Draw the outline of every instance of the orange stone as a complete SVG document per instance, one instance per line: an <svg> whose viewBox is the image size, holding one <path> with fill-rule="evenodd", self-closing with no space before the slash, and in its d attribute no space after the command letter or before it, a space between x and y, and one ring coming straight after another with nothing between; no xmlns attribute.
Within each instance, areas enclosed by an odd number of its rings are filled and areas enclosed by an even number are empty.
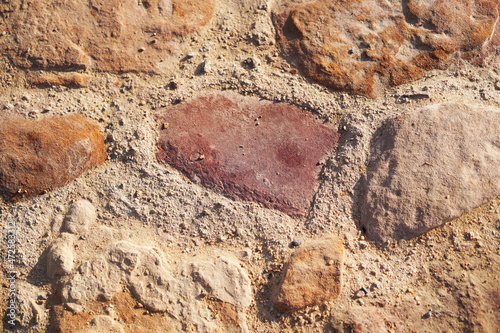
<svg viewBox="0 0 500 333"><path fill-rule="evenodd" d="M25 196L31 197L56 188L64 186L85 172L104 162L107 156L104 138L97 123L81 115L76 114L68 116L47 118L39 121L31 121L18 118L5 118L0 123L0 195L7 200L19 198Z"/></svg>

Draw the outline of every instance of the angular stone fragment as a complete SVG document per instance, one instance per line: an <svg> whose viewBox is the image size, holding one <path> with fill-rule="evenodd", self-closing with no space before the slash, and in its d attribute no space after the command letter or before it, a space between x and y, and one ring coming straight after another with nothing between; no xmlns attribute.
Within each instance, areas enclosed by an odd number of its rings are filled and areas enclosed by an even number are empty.
<svg viewBox="0 0 500 333"><path fill-rule="evenodd" d="M107 156L104 138L97 123L81 115L75 115L47 118L36 122L17 118L4 118L0 123L0 195L7 200L27 196L34 196L46 191L64 186L85 172L104 162Z"/></svg>
<svg viewBox="0 0 500 333"><path fill-rule="evenodd" d="M160 127L159 151L156 157L180 170L194 181L200 181L204 186L232 198L259 202L269 208L278 209L293 216L303 216L307 210L317 187L317 180L320 169L318 162L324 158L331 152L339 137L336 131L322 124L307 113L287 104L278 104L260 100L252 97L244 97L232 92L207 93L185 103L173 106L161 112L157 117Z"/></svg>
<svg viewBox="0 0 500 333"><path fill-rule="evenodd" d="M176 46L171 42L175 39L197 31L211 20L215 4L213 0L146 0L142 1L126 0L71 0L59 2L41 1L26 2L21 0L10 0L9 5L9 15L4 20L3 29L8 33L0 39L0 52L7 55L15 65L27 68L60 69L86 69L91 68L103 71L120 72L135 71L158 72L160 63Z"/></svg>
<svg viewBox="0 0 500 333"><path fill-rule="evenodd" d="M64 219L62 227L64 231L74 234L80 234L86 232L91 224L95 222L97 215L95 208L89 201L85 200L79 200L71 205Z"/></svg>
<svg viewBox="0 0 500 333"><path fill-rule="evenodd" d="M277 40L283 51L284 55L296 63L305 75L311 79L332 89L350 92L374 97L386 87L399 85L406 82L421 78L426 70L435 69L445 65L452 54L458 51L463 52L478 51L491 35L498 16L498 11L494 2L489 0L408 0L404 1L370 0L346 0L306 1L282 0L275 5L273 18L277 33Z"/></svg>
<svg viewBox="0 0 500 333"><path fill-rule="evenodd" d="M312 306L320 304L326 301L331 301L341 293L342 285L343 257L343 246L341 241L337 237L331 236L304 245L296 250L285 268L282 279L274 292L274 304L281 312L288 312L297 310L307 306Z"/></svg>
<svg viewBox="0 0 500 333"><path fill-rule="evenodd" d="M365 189L366 193L361 203L361 223L371 239L380 242L392 239L409 239L441 225L492 199L500 194L500 113L498 109L487 109L460 104L442 104L415 110L405 115L391 119L383 126L379 135L374 141L372 153L368 163Z"/></svg>

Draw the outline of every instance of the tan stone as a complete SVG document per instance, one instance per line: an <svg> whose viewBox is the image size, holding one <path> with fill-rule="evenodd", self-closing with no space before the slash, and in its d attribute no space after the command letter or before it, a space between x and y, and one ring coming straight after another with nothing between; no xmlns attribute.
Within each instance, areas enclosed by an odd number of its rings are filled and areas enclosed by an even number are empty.
<svg viewBox="0 0 500 333"><path fill-rule="evenodd" d="M304 245L297 249L291 257L285 269L279 285L273 294L275 306L282 312L288 312L297 310L307 306L311 306L335 299L341 293L342 287L343 257L343 246L341 241L337 237L331 236Z"/></svg>
<svg viewBox="0 0 500 333"><path fill-rule="evenodd" d="M59 2L41 1L31 2L24 7L21 0L11 0L10 5L11 11L3 28L8 33L0 39L0 50L10 58L15 65L27 68L62 69L83 69L92 68L102 71L121 72L134 71L157 72L159 63L176 47L170 43L175 39L197 31L210 20L214 10L214 1L180 0L113 0L109 1L97 0L86 1L72 0Z"/></svg>

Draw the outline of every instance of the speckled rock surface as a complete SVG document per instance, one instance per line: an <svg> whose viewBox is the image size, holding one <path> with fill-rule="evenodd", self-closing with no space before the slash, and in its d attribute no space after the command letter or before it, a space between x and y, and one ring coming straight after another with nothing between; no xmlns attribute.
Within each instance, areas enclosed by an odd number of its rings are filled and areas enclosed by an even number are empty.
<svg viewBox="0 0 500 333"><path fill-rule="evenodd" d="M115 72L142 71L147 72L158 72L165 58L175 49L172 40L197 31L210 20L214 10L214 1L202 1L154 0L142 1L122 0L104 1L98 0L88 1L74 0L62 2L53 2L41 1L28 3L18 0L8 2L9 15L4 18L6 33L0 41L0 50L9 56L13 63L20 67L46 69L92 69Z"/></svg>
<svg viewBox="0 0 500 333"><path fill-rule="evenodd" d="M283 55L293 63L309 78L332 89L370 96L377 96L387 87L398 85L421 78L426 71L444 66L452 54L458 51L468 52L479 51L493 31L498 12L494 2L486 0L437 1L419 0L398 1L366 0L330 0L298 3L283 0L274 7L274 21Z"/></svg>
<svg viewBox="0 0 500 333"><path fill-rule="evenodd" d="M378 242L397 239L409 239L441 225L500 195L500 110L492 108L481 108L473 106L454 104L442 104L411 111L404 115L391 119L383 126L373 143L372 153L367 168L366 192L361 207L361 222L370 238Z"/></svg>

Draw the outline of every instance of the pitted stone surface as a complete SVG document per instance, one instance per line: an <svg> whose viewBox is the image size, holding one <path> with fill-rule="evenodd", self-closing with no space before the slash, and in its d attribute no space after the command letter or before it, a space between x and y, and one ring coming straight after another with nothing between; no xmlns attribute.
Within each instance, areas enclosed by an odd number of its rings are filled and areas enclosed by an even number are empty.
<svg viewBox="0 0 500 333"><path fill-rule="evenodd" d="M288 312L298 310L307 306L314 306L334 299L340 295L342 289L343 257L343 246L341 241L336 237L330 236L312 242L297 249L293 254L286 266L281 281L274 293L274 304L281 312Z"/></svg>
<svg viewBox="0 0 500 333"><path fill-rule="evenodd" d="M107 156L104 138L97 123L77 114L67 116L47 118L39 121L30 121L18 118L5 118L0 123L0 195L8 200L25 196L34 196L46 191L64 186L85 172L104 162Z"/></svg>
<svg viewBox="0 0 500 333"><path fill-rule="evenodd" d="M26 3L20 0L9 1L10 12L4 21L7 34L0 39L0 48L3 54L7 54L14 64L21 67L51 69L82 69L93 68L101 71L120 72L134 71L157 72L160 63L175 47L170 43L176 38L198 31L200 27L208 23L214 11L214 1L181 0L154 0L136 1L130 0L92 1L73 0L60 2L38 1Z"/></svg>
<svg viewBox="0 0 500 333"><path fill-rule="evenodd" d="M124 286L128 287L136 299L147 309L152 312L167 312L175 319L188 319L201 331L215 331L216 328L204 300L200 295L205 295L229 304L234 305L239 314L241 325L245 325L243 311L249 306L252 299L251 284L246 272L240 267L239 263L222 257L215 259L208 258L185 264L174 269L165 265L165 260L158 249L149 247L141 246L125 241L120 241L112 244L91 259L82 263L64 282L62 288L62 298L65 303L84 305L99 300L110 300L122 290Z"/></svg>
<svg viewBox="0 0 500 333"><path fill-rule="evenodd" d="M274 12L274 19L278 40L285 57L295 62L307 77L332 89L376 97L385 87L399 85L422 77L426 70L435 69L446 65L451 55L457 51L464 52L466 58L473 56L466 54L471 51L478 51L491 35L498 16L498 11L493 1L485 0L459 0L455 1L439 0L350 0L304 1L300 2L287 0L275 5Z"/></svg>
<svg viewBox="0 0 500 333"><path fill-rule="evenodd" d="M160 134L158 159L171 165L183 172L192 180L201 182L205 186L231 198L258 202L269 208L274 208L294 216L304 216L317 187L317 180L320 169L319 162L332 152L339 136L335 130L322 124L307 113L296 107L285 104L276 104L251 97L243 97L235 93L208 93L181 104L170 107L158 114L157 118L160 125Z"/></svg>
<svg viewBox="0 0 500 333"><path fill-rule="evenodd" d="M500 109L487 109L460 104L441 104L412 111L405 115L389 120L384 126L375 141L367 169L366 192L361 204L361 222L370 238L378 242L394 239L410 239L460 216L474 208L500 195Z"/></svg>

